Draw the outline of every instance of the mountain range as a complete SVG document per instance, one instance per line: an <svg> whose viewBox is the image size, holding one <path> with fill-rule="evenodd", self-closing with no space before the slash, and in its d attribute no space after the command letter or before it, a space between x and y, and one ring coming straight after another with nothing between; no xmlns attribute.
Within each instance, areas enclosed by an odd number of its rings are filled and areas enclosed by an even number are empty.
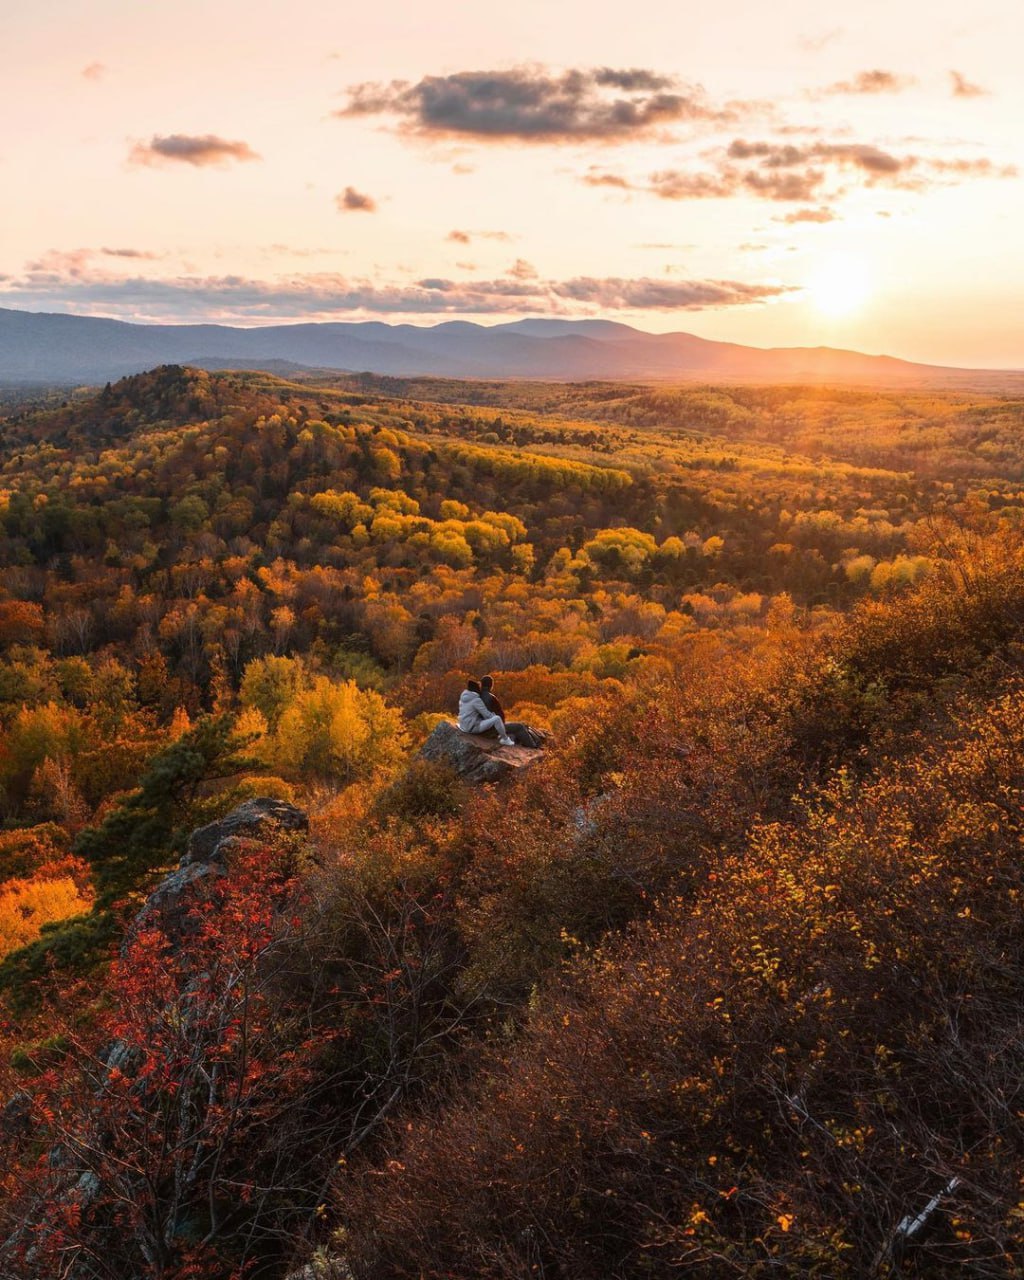
<svg viewBox="0 0 1024 1280"><path fill-rule="evenodd" d="M953 369L827 347L767 349L708 340L683 332L656 334L607 320L527 319L487 326L460 320L428 326L366 322L299 323L246 328L214 324L151 325L63 314L0 309L0 383L75 383L111 380L167 362L211 368L266 368L282 374L306 369L465 378L742 380L768 382L830 381L911 384L993 383L1022 375L988 370Z"/></svg>

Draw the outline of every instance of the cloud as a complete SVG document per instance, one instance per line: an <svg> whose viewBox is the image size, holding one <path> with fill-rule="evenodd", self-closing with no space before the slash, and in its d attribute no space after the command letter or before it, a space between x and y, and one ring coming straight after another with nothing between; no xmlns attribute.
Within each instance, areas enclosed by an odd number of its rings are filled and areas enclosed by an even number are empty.
<svg viewBox="0 0 1024 1280"><path fill-rule="evenodd" d="M364 315L542 314L575 315L622 310L693 310L762 304L794 291L790 285L719 280L667 280L648 277L576 277L565 280L541 278L529 264L518 261L506 275L491 279L452 280L444 277L426 277L410 282L383 283L328 273L308 273L268 280L231 276L126 277L91 268L81 254L54 253L28 265L21 277L0 281L0 304L159 320L233 320L265 322L301 317L311 320Z"/></svg>
<svg viewBox="0 0 1024 1280"><path fill-rule="evenodd" d="M581 178L587 185L611 187L629 191L643 191L669 201L733 198L746 195L777 201L808 202L815 199L827 178L826 170L814 161L824 159L839 163L854 163L865 167L886 165L884 154L873 148L848 147L844 144L803 146L736 140L716 158L717 167L702 172L671 168L655 171L645 181L636 182L620 174L592 169ZM734 161L756 161L754 167L743 168Z"/></svg>
<svg viewBox="0 0 1024 1280"><path fill-rule="evenodd" d="M82 77L92 82L98 82L107 74L108 68L102 62L94 61L85 66L80 73Z"/></svg>
<svg viewBox="0 0 1024 1280"><path fill-rule="evenodd" d="M335 199L336 206L340 212L375 212L377 208L377 203L375 199L367 194L360 192L351 186L346 186L345 190L337 195Z"/></svg>
<svg viewBox="0 0 1024 1280"><path fill-rule="evenodd" d="M741 175L740 182L742 190L766 199L789 202L805 201L814 198L825 180L826 174L821 169L807 168L800 171L791 170L781 171L772 169L747 171Z"/></svg>
<svg viewBox="0 0 1024 1280"><path fill-rule="evenodd" d="M964 75L956 70L951 69L949 73L952 85L952 96L958 98L970 98L988 95L990 91L981 86L966 79Z"/></svg>
<svg viewBox="0 0 1024 1280"><path fill-rule="evenodd" d="M821 169L808 168L798 171L775 168L743 170L724 164L717 172L690 172L675 170L662 170L651 174L645 189L660 198L673 201L735 197L745 195L780 201L808 201L813 199L826 177Z"/></svg>
<svg viewBox="0 0 1024 1280"><path fill-rule="evenodd" d="M827 94L841 94L866 95L903 92L917 84L915 77L880 69L873 69L860 72L850 80L837 81L822 91Z"/></svg>
<svg viewBox="0 0 1024 1280"><path fill-rule="evenodd" d="M644 180L592 166L579 180L588 185L650 194L669 201L750 197L809 205L837 197L845 191L844 184L849 174L858 175L867 187L883 186L919 190L956 180L1017 177L1017 169L1011 165L1000 165L987 158L934 158L913 154L898 155L873 144L816 140L798 144L784 141L734 139L726 148L704 155L711 166L702 170L667 168L650 173ZM817 210L806 210L782 221L829 221L823 206Z"/></svg>
<svg viewBox="0 0 1024 1280"><path fill-rule="evenodd" d="M535 280L539 278L539 274L536 268L529 262L522 258L517 258L508 271L509 276L516 280Z"/></svg>
<svg viewBox="0 0 1024 1280"><path fill-rule="evenodd" d="M509 233L501 230L472 230L452 229L445 238L449 241L460 244L467 245L476 240L487 240L510 243L513 238Z"/></svg>
<svg viewBox="0 0 1024 1280"><path fill-rule="evenodd" d="M522 66L504 71L469 71L423 78L417 82L364 83L351 86L346 106L333 114L339 117L390 116L399 119L406 129L422 136L469 136L478 140L559 143L582 141L625 141L650 134L670 124L693 120L727 120L735 114L735 106L720 111L709 104L702 89L650 70L602 68L555 73L540 67Z"/></svg>
<svg viewBox="0 0 1024 1280"><path fill-rule="evenodd" d="M166 163L182 163L197 167L222 166L231 161L248 162L262 159L245 141L230 141L211 134L198 136L178 134L164 136L154 135L148 143L136 143L129 156L129 162L134 165L149 166Z"/></svg>
<svg viewBox="0 0 1024 1280"><path fill-rule="evenodd" d="M791 287L776 285L760 285L718 280L704 281L669 281L653 278L632 279L580 277L552 287L559 297L595 304L605 309L640 309L695 310L749 304L779 297L792 291Z"/></svg>
<svg viewBox="0 0 1024 1280"><path fill-rule="evenodd" d="M727 153L730 159L757 159L763 167L770 169L790 168L814 161L825 161L858 168L872 174L892 174L913 166L917 162L915 157L898 158L870 144L837 143L816 143L801 147L788 144L781 145L767 142L748 142L739 138L729 145Z"/></svg>
<svg viewBox="0 0 1024 1280"><path fill-rule="evenodd" d="M967 177L1012 179L1019 176L1019 169L1013 165L998 165L988 158L966 159L961 158L949 160L933 159L928 162L931 169L940 174L945 173Z"/></svg>
<svg viewBox="0 0 1024 1280"><path fill-rule="evenodd" d="M103 247L99 249L83 248L68 250L47 250L40 257L29 262L25 269L29 277L36 280L47 279L55 281L88 279L96 276L97 270L92 264L97 257L127 260L157 261L164 255L132 248Z"/></svg>
<svg viewBox="0 0 1024 1280"><path fill-rule="evenodd" d="M730 173L694 173L667 169L651 173L647 190L663 199L679 200L728 197L737 193L737 186Z"/></svg>
<svg viewBox="0 0 1024 1280"><path fill-rule="evenodd" d="M31 278L47 277L56 280L66 279L75 281L86 275L90 267L90 261L95 255L93 250L82 248L73 250L47 250L37 259L30 261L25 268Z"/></svg>
<svg viewBox="0 0 1024 1280"><path fill-rule="evenodd" d="M642 91L655 92L670 88L675 84L674 78L642 69L617 70L609 68L601 68L592 73L596 84L603 87L611 87L626 91Z"/></svg>
<svg viewBox="0 0 1024 1280"><path fill-rule="evenodd" d="M161 256L153 252L134 249L132 248L122 248L104 247L99 251L103 255L116 258L131 259L157 260Z"/></svg>
<svg viewBox="0 0 1024 1280"><path fill-rule="evenodd" d="M583 176L582 181L587 185L595 187L605 187L626 190L634 189L633 184L623 176L609 171L604 171L593 167Z"/></svg>
<svg viewBox="0 0 1024 1280"><path fill-rule="evenodd" d="M803 223L811 223L824 224L838 220L838 216L832 209L825 207L818 208L805 208L790 212L776 220L789 225Z"/></svg>

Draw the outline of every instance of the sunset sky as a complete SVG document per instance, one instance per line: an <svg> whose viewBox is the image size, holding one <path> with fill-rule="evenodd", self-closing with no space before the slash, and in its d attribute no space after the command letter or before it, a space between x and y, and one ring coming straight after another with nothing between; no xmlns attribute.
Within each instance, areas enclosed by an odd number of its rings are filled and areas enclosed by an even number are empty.
<svg viewBox="0 0 1024 1280"><path fill-rule="evenodd" d="M596 316L762 346L829 344L941 363L1024 368L1024 7L1019 0L865 0L855 6L824 0L637 0L625 6L570 0L333 3L326 0L175 0L35 0L0 15L5 90L0 107L0 306L162 322L213 320L244 324L311 319L496 322L525 315Z"/></svg>

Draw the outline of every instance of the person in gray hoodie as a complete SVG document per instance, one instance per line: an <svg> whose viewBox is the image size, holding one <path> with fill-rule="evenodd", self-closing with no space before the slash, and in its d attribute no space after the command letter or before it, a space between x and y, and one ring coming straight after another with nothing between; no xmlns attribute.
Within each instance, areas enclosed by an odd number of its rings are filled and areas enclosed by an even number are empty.
<svg viewBox="0 0 1024 1280"><path fill-rule="evenodd" d="M460 730L466 733L485 733L493 729L498 731L500 745L511 746L515 744L507 733L503 718L490 712L480 696L481 686L476 680L470 679L465 690L460 694L458 720Z"/></svg>

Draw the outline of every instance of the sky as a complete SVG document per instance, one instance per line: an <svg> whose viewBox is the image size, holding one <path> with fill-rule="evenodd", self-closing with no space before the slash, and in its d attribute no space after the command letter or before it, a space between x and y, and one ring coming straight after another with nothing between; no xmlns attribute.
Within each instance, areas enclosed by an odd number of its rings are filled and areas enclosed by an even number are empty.
<svg viewBox="0 0 1024 1280"><path fill-rule="evenodd" d="M625 5L592 0L381 0L356 6L325 0L189 0L36 0L0 11L4 92L0 101L0 306L160 323L212 321L248 325L315 320L495 323L524 316L605 317L642 327L762 346L831 345L948 365L1024 368L1024 76L1024 7L1019 0L864 0L856 6L824 0L635 0Z"/></svg>

